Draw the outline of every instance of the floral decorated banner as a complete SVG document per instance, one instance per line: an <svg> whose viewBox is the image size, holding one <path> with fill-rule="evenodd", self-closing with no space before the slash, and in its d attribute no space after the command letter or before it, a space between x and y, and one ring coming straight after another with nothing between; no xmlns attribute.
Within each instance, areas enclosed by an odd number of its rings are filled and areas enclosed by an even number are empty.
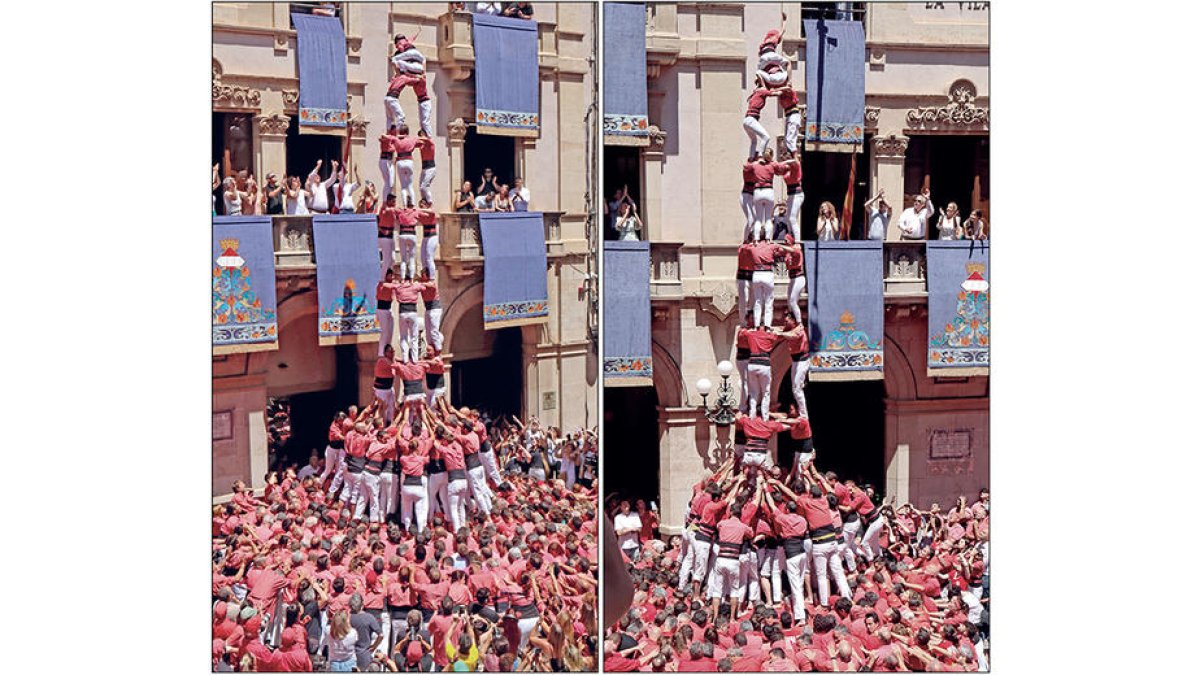
<svg viewBox="0 0 1200 675"><path fill-rule="evenodd" d="M541 212L479 213L480 229L484 258L484 290L483 321L485 329L495 329L515 325L547 322L549 315L546 248L544 220Z"/></svg>
<svg viewBox="0 0 1200 675"><path fill-rule="evenodd" d="M374 289L379 275L379 255L377 243L376 216L368 214L313 215L314 254L317 268L319 344L324 345L377 341L380 333L375 307Z"/></svg>
<svg viewBox="0 0 1200 675"><path fill-rule="evenodd" d="M811 373L814 379L845 379L866 380L883 378L884 307L883 302L883 254L881 241L805 242L806 279L809 297L808 311L811 352ZM823 374L836 376L822 378Z"/></svg>
<svg viewBox="0 0 1200 675"><path fill-rule="evenodd" d="M604 293L603 372L605 386L652 386L650 283L650 243L645 241L610 241L604 243L603 289Z"/></svg>
<svg viewBox="0 0 1200 675"><path fill-rule="evenodd" d="M299 75L298 123L300 133L319 133L345 128L348 120L347 96L346 40L341 20L335 17L296 13L291 15L297 34L297 68Z"/></svg>
<svg viewBox="0 0 1200 675"><path fill-rule="evenodd" d="M271 218L267 217L219 216L212 219L212 341L215 352L227 353L278 348L278 333Z"/></svg>
<svg viewBox="0 0 1200 675"><path fill-rule="evenodd" d="M603 132L606 137L642 138L648 143L645 31L646 23L646 9L644 3L609 2L604 4L604 97Z"/></svg>
<svg viewBox="0 0 1200 675"><path fill-rule="evenodd" d="M473 41L475 61L475 122L478 133L537 137L539 128L539 77L537 49L537 21L482 14L473 14Z"/></svg>
<svg viewBox="0 0 1200 675"><path fill-rule="evenodd" d="M985 375L989 366L990 334L989 311L989 242L968 240L964 241L930 241L927 245L928 310L929 343L928 350L928 368L950 375Z"/></svg>
<svg viewBox="0 0 1200 675"><path fill-rule="evenodd" d="M859 21L847 20L817 19L803 21L806 40L805 64L806 96L806 114L805 139L811 150L852 152L863 143L866 55L863 25Z"/></svg>

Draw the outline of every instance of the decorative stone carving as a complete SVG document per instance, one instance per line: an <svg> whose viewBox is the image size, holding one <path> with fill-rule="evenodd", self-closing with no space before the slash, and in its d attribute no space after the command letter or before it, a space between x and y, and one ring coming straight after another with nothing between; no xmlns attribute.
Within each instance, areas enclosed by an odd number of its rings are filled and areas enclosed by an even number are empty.
<svg viewBox="0 0 1200 675"><path fill-rule="evenodd" d="M223 68L219 61L214 58L212 61L212 78L215 82L221 80L223 73Z"/></svg>
<svg viewBox="0 0 1200 675"><path fill-rule="evenodd" d="M651 125L648 130L648 135L650 142L650 147L660 152L664 148L667 136L667 133L655 125Z"/></svg>
<svg viewBox="0 0 1200 675"><path fill-rule="evenodd" d="M877 128L881 112L881 108L876 106L867 106L864 111L864 125L868 128Z"/></svg>
<svg viewBox="0 0 1200 675"><path fill-rule="evenodd" d="M977 90L971 80L959 79L950 85L947 96L948 102L944 106L924 107L910 109L907 114L907 122L910 128L928 130L944 128L962 129L983 128L988 127L990 116L989 108L976 106Z"/></svg>
<svg viewBox="0 0 1200 675"><path fill-rule="evenodd" d="M468 129L468 126L463 118L456 118L447 124L447 131L448 139L452 141L458 141L460 142L464 140Z"/></svg>
<svg viewBox="0 0 1200 675"><path fill-rule="evenodd" d="M270 115L256 117L259 134L264 137L281 137L286 136L287 129L290 122L290 117L279 113L274 113Z"/></svg>
<svg viewBox="0 0 1200 675"><path fill-rule="evenodd" d="M886 64L886 52L880 47L871 47L869 54L869 65L872 70L883 70Z"/></svg>
<svg viewBox="0 0 1200 675"><path fill-rule="evenodd" d="M874 148L874 156L878 158L883 158L887 157L896 158L904 158L910 138L902 135L890 134L886 136L878 135L873 138Z"/></svg>
<svg viewBox="0 0 1200 675"><path fill-rule="evenodd" d="M924 243L889 243L886 248L887 262L887 280L918 281L925 278L925 263L923 255Z"/></svg>
<svg viewBox="0 0 1200 675"><path fill-rule="evenodd" d="M214 109L258 110L261 102L261 92L254 88L223 84L219 79L214 79L212 86L212 100Z"/></svg>
<svg viewBox="0 0 1200 675"><path fill-rule="evenodd" d="M281 91L285 109L290 110L298 109L298 100L299 94L298 90L289 90L285 89Z"/></svg>
<svg viewBox="0 0 1200 675"><path fill-rule="evenodd" d="M290 35L288 31L276 31L274 35L274 49L278 52L282 52L286 53L288 47Z"/></svg>
<svg viewBox="0 0 1200 675"><path fill-rule="evenodd" d="M737 304L737 296L735 287L732 284L724 283L718 285L713 289L711 297L707 299L707 302L702 301L701 305L702 309L711 313L718 317L719 319L724 320L732 313Z"/></svg>
<svg viewBox="0 0 1200 675"><path fill-rule="evenodd" d="M293 229L288 229L280 235L280 251L301 251L308 252L310 249L308 243L308 237L307 233Z"/></svg>
<svg viewBox="0 0 1200 675"><path fill-rule="evenodd" d="M362 37L352 37L346 36L347 48L347 55L353 57L358 57L362 46Z"/></svg>
<svg viewBox="0 0 1200 675"><path fill-rule="evenodd" d="M352 140L353 139L366 139L367 127L369 125L369 121L359 117L351 119L348 123Z"/></svg>

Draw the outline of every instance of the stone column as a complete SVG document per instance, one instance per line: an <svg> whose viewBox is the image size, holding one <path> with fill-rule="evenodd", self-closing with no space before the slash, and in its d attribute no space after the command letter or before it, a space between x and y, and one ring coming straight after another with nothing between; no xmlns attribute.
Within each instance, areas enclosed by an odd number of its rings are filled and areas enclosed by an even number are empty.
<svg viewBox="0 0 1200 675"><path fill-rule="evenodd" d="M365 160L367 142L367 136L369 121L362 116L349 121L350 131L350 143L349 162L352 167L358 167L360 175L368 173L369 167L362 165Z"/></svg>
<svg viewBox="0 0 1200 675"><path fill-rule="evenodd" d="M728 447L730 435L729 429L710 426L698 407L680 407L676 408L658 407L660 445L659 450L659 481L662 519L660 529L664 535L676 535L681 533L688 503L692 495L692 488L699 480L713 471L725 457L717 447Z"/></svg>
<svg viewBox="0 0 1200 675"><path fill-rule="evenodd" d="M286 172L286 133L291 118L278 112L268 115L260 115L255 117L257 133L254 134L254 148L256 172L264 181L266 173L273 172L279 174L281 183Z"/></svg>
<svg viewBox="0 0 1200 675"><path fill-rule="evenodd" d="M448 194L455 196L464 179L464 142L468 127L464 119L460 117L452 120L447 126L447 139L449 159L449 170L446 174L450 182Z"/></svg>
<svg viewBox="0 0 1200 675"><path fill-rule="evenodd" d="M644 214L645 238L650 241L664 241L662 206L662 167L666 137L666 132L661 130L656 125L649 128L650 136L650 145L642 149L643 168L641 190ZM601 195L607 200L607 195Z"/></svg>
<svg viewBox="0 0 1200 675"><path fill-rule="evenodd" d="M899 444L888 454L890 455L886 460L886 482L885 495L889 498L894 498L896 504L903 504L909 501L910 463L910 446L906 444Z"/></svg>
<svg viewBox="0 0 1200 675"><path fill-rule="evenodd" d="M888 135L876 135L873 139L874 145L871 162L871 175L872 183L869 191L872 195L881 188L887 192L887 201L893 207L892 217L889 223L885 237L886 241L896 241L900 239L898 220L904 206L904 162L909 140L906 136L892 133Z"/></svg>

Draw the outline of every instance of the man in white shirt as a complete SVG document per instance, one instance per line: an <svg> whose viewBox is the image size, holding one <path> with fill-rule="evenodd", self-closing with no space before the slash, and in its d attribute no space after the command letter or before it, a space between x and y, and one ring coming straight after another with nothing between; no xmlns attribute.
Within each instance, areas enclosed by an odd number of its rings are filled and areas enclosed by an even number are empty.
<svg viewBox="0 0 1200 675"><path fill-rule="evenodd" d="M618 540L618 545L624 554L630 559L636 561L640 548L639 536L642 528L641 520L637 513L631 511L631 505L627 500L623 500L620 505L619 512L614 519L613 524L614 530Z"/></svg>
<svg viewBox="0 0 1200 675"><path fill-rule="evenodd" d="M864 203L868 210L868 240L883 240L886 235L887 226L890 220L892 209L886 201L884 191L880 190L872 199Z"/></svg>
<svg viewBox="0 0 1200 675"><path fill-rule="evenodd" d="M913 206L905 209L902 213L898 226L903 240L926 240L927 226L928 220L934 212L929 189L925 188L920 195L915 198Z"/></svg>
<svg viewBox="0 0 1200 675"><path fill-rule="evenodd" d="M328 190L337 177L339 165L335 159L332 163L333 168L327 180L321 181L318 173L324 160L318 160L317 165L307 178L306 187L311 193L309 208L313 213L325 214L329 212Z"/></svg>
<svg viewBox="0 0 1200 675"><path fill-rule="evenodd" d="M323 467L321 466L322 462L315 450L310 457L309 463L300 469L297 474L297 478L302 481L309 477L320 475Z"/></svg>
<svg viewBox="0 0 1200 675"><path fill-rule="evenodd" d="M355 181L347 182L347 176L348 172L343 166L338 175L338 179L334 187L334 196L337 208L339 213L355 213L355 207L353 194L358 188L361 183L357 175L357 170L354 171L355 177Z"/></svg>
<svg viewBox="0 0 1200 675"><path fill-rule="evenodd" d="M513 203L516 210L521 211L528 211L530 193L529 189L524 186L523 178L516 178L514 181L514 186L511 191ZM524 204L519 206L520 202Z"/></svg>
<svg viewBox="0 0 1200 675"><path fill-rule="evenodd" d="M475 5L475 13L494 15L499 15L502 11L502 3L496 2L477 2Z"/></svg>

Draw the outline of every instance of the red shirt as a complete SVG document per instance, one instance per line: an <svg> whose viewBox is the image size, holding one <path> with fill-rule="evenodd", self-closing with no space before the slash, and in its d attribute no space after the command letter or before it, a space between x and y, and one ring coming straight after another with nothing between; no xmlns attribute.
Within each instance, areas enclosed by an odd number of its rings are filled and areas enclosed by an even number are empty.
<svg viewBox="0 0 1200 675"><path fill-rule="evenodd" d="M802 248L798 248L795 250L790 250L785 253L785 263L789 271L802 271L804 267L804 258Z"/></svg>
<svg viewBox="0 0 1200 675"><path fill-rule="evenodd" d="M764 188L768 188L772 187L773 177L784 173L784 168L780 165L776 163L764 163L757 161L744 163L743 172L743 182L752 184L754 189Z"/></svg>
<svg viewBox="0 0 1200 675"><path fill-rule="evenodd" d="M415 304L421 296L424 284L417 282L407 283L396 284L394 291L396 300L400 303L409 304Z"/></svg>
<svg viewBox="0 0 1200 675"><path fill-rule="evenodd" d="M808 355L810 347L807 332L801 328L797 335L785 339L790 354L795 355Z"/></svg>
<svg viewBox="0 0 1200 675"><path fill-rule="evenodd" d="M415 235L415 228L419 221L418 213L418 209L414 208L400 208L395 210L395 221L396 225L399 229L400 234L405 235Z"/></svg>
<svg viewBox="0 0 1200 675"><path fill-rule="evenodd" d="M725 511L728 503L724 500L720 500L709 503L705 506L701 515L701 523L712 527L716 527L719 519Z"/></svg>
<svg viewBox="0 0 1200 675"><path fill-rule="evenodd" d="M341 423L335 420L330 427L328 437L330 441L337 440L344 440L345 436Z"/></svg>
<svg viewBox="0 0 1200 675"><path fill-rule="evenodd" d="M478 436L472 431L465 433L456 433L455 438L463 447L464 456L478 453L481 445Z"/></svg>
<svg viewBox="0 0 1200 675"><path fill-rule="evenodd" d="M418 452L400 456L399 461L401 472L406 476L419 476L423 475L427 461L427 456Z"/></svg>
<svg viewBox="0 0 1200 675"><path fill-rule="evenodd" d="M828 504L824 498L814 498L807 494L799 495L800 498L798 503L805 518L811 528L816 529L832 525L833 519L829 509Z"/></svg>
<svg viewBox="0 0 1200 675"><path fill-rule="evenodd" d="M425 303L427 303L438 300L439 296L437 283L431 281L429 282L423 282L421 292L421 296Z"/></svg>
<svg viewBox="0 0 1200 675"><path fill-rule="evenodd" d="M417 137L416 148L419 151L424 162L433 162L435 155L435 147L433 141L427 137Z"/></svg>
<svg viewBox="0 0 1200 675"><path fill-rule="evenodd" d="M742 416L736 420L735 425L743 430L748 439L760 439L764 442L769 439L772 433L784 431L788 428L781 423L775 420L763 420L757 417Z"/></svg>
<svg viewBox="0 0 1200 675"><path fill-rule="evenodd" d="M419 144L418 137L414 136L404 136L402 137L396 137L392 144L393 149L397 154L397 159L403 159L405 155L411 156L412 152Z"/></svg>
<svg viewBox="0 0 1200 675"><path fill-rule="evenodd" d="M754 268L754 262L751 244L741 244L738 248L737 257L738 269L744 271L752 271Z"/></svg>
<svg viewBox="0 0 1200 675"><path fill-rule="evenodd" d="M782 249L776 244L772 242L760 241L751 245L751 253L755 271L762 271L770 270L773 266L775 257L781 253Z"/></svg>
<svg viewBox="0 0 1200 675"><path fill-rule="evenodd" d="M802 173L801 162L797 160L787 160L789 161L776 163L777 166L782 167L782 174L786 185L791 186L801 184Z"/></svg>
<svg viewBox="0 0 1200 675"><path fill-rule="evenodd" d="M774 518L780 538L800 537L803 538L807 531L807 523L804 517L798 513L795 514L789 513L781 509L775 509Z"/></svg>
<svg viewBox="0 0 1200 675"><path fill-rule="evenodd" d="M346 449L347 455L360 458L366 455L367 449L372 441L372 436L369 434L361 434L355 431L347 432L346 441Z"/></svg>
<svg viewBox="0 0 1200 675"><path fill-rule="evenodd" d="M423 379L426 368L423 362L416 362L408 363L398 362L393 365L394 372L401 377L401 379L408 381L418 381Z"/></svg>
<svg viewBox="0 0 1200 675"><path fill-rule="evenodd" d="M466 470L463 448L457 442L451 441L447 443L434 442L445 461L447 470Z"/></svg>
<svg viewBox="0 0 1200 675"><path fill-rule="evenodd" d="M386 134L379 135L380 151L381 154L385 153L394 152L394 143L398 139L394 136Z"/></svg>
<svg viewBox="0 0 1200 675"><path fill-rule="evenodd" d="M752 355L764 355L768 354L782 338L779 335L768 330L757 329L742 331Z"/></svg>
<svg viewBox="0 0 1200 675"><path fill-rule="evenodd" d="M403 210L396 207L384 207L381 211L378 217L377 232L378 237L383 238L392 237L399 218L399 213Z"/></svg>
<svg viewBox="0 0 1200 675"><path fill-rule="evenodd" d="M717 523L718 541L724 543L740 544L745 539L753 536L753 530L744 523L740 518L731 516Z"/></svg>

